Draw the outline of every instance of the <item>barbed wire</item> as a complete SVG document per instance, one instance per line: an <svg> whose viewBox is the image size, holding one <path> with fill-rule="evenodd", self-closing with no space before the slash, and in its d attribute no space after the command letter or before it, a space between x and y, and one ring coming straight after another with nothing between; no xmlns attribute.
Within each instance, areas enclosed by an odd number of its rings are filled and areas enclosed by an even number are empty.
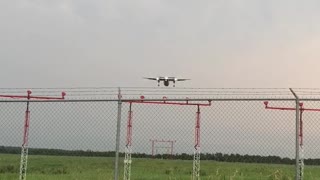
<svg viewBox="0 0 320 180"><path fill-rule="evenodd" d="M65 88L0 88L0 95L25 95L28 89L31 89L33 95L42 96L50 96L57 97L61 95L61 92L67 92L66 99L118 99L119 90L120 90L122 98L126 98L134 96L134 98L139 98L140 96L144 96L147 98L161 98L165 96L171 99L174 95L174 98L221 98L235 97L242 98L252 97L271 98L292 98L292 92L287 88L189 88L157 87L86 87L67 87ZM320 88L295 88L294 90L297 95L301 98L320 98Z"/></svg>

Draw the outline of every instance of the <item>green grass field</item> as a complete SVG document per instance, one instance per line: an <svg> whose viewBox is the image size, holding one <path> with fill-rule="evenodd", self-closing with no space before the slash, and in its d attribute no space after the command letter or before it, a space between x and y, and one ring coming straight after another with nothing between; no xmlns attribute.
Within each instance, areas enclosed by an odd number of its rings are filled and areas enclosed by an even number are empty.
<svg viewBox="0 0 320 180"><path fill-rule="evenodd" d="M47 156L29 156L28 163L27 180L100 180L113 179L113 172L114 158L88 157ZM201 180L257 180L289 180L294 178L294 166L286 165L251 164L241 163L229 163L210 161L201 161ZM133 159L131 179L138 180L162 180L169 179L173 180L184 179L188 180L191 179L192 165L192 161L186 160L169 160L147 159ZM16 155L0 154L0 180L17 180L19 177L19 170L20 156ZM320 180L320 166L308 166L305 170L305 180ZM120 163L121 168L120 175L122 180L123 168L123 163Z"/></svg>

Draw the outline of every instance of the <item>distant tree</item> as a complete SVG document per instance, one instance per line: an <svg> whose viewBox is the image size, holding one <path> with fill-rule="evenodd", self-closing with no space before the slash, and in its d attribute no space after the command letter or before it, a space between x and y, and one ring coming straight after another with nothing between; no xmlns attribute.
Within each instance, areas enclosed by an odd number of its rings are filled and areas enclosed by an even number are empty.
<svg viewBox="0 0 320 180"><path fill-rule="evenodd" d="M215 153L201 153L201 160L210 160L226 162L234 162L257 163L282 164L295 164L295 159L291 159L287 157L283 158L276 156L270 156L252 155L244 154L246 155L234 154L223 154L219 152ZM70 150L56 149L34 148L29 148L29 155L45 155L68 156L83 156L94 157L92 156L99 157L114 157L116 152L112 151L104 151L104 152L88 150ZM193 160L193 154L182 153L180 154L175 154L171 156L170 154L158 154L153 157L159 159L170 159ZM0 146L0 153L5 154L21 154L21 147ZM132 153L132 158L151 158L152 156L151 154L139 153ZM304 161L306 165L320 165L320 159L305 159ZM119 156L124 158L124 153L120 151Z"/></svg>

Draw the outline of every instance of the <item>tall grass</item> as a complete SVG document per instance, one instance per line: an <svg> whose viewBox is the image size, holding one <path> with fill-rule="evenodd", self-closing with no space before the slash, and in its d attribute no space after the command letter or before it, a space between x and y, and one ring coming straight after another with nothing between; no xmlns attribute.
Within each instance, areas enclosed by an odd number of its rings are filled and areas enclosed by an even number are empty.
<svg viewBox="0 0 320 180"><path fill-rule="evenodd" d="M27 180L84 180L100 180L113 179L113 174L114 158L88 157L49 156L48 156L29 156L28 163ZM204 180L294 180L295 169L294 166L288 165L252 164L244 163L233 163L209 161L201 161L201 179ZM190 180L192 176L192 161L188 160L170 160L148 159L133 159L131 180L178 180L183 179ZM0 180L16 180L19 176L19 170L20 156L16 155L0 154ZM320 179L320 166L311 166L305 168L305 180L313 180ZM121 163L120 175L123 175L123 164Z"/></svg>

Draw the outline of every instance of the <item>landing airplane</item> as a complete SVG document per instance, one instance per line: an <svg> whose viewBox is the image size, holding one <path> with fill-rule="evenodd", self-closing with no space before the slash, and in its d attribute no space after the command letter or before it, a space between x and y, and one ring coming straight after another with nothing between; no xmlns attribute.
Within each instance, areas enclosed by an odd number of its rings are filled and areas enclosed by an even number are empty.
<svg viewBox="0 0 320 180"><path fill-rule="evenodd" d="M158 86L160 86L160 81L164 81L163 82L165 86L169 86L169 82L172 81L174 83L173 86L174 87L175 87L175 83L178 81L182 81L191 80L189 79L181 79L174 77L164 77L161 76L153 78L144 77L144 79L153 80L157 81L158 82Z"/></svg>

